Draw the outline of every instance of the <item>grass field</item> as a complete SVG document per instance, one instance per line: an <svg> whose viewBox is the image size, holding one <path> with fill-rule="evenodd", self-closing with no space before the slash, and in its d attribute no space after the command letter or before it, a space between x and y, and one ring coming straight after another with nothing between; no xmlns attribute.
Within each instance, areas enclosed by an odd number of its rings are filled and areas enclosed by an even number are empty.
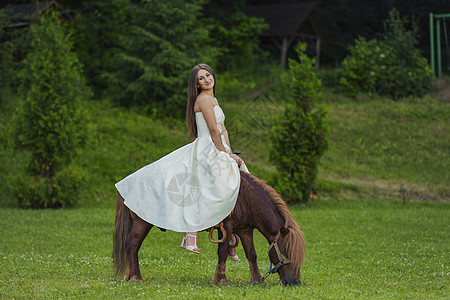
<svg viewBox="0 0 450 300"><path fill-rule="evenodd" d="M450 108L448 103L428 97L420 100L407 99L396 102L386 99L361 96L351 99L335 94L325 94L322 103L327 108L330 127L330 146L322 161L318 181L320 198L306 206L294 205L289 208L304 231L307 246L305 266L302 270L303 287L283 288L275 274L269 277L266 285L252 286L248 284L248 264L240 246L237 253L242 259L241 263L229 262L227 270L231 286L216 286L211 282L217 261L216 246L208 241L206 232L199 235L200 256L179 249L182 234L152 230L140 252L142 273L147 280L143 283L127 283L113 276L111 256L115 193L113 183L140 167L189 142L184 120L157 120L141 113L113 107L108 102L93 102L89 104L89 126L92 134L86 148L74 162L87 170L88 175L76 208L61 210L18 210L6 188L7 176L24 168L25 154L12 149L10 137L12 120L7 109L0 112L0 299L47 298L178 298L182 297L203 298L379 298L450 299L450 185L450 143ZM279 90L269 90L255 100L222 102L234 150L241 152L253 174L268 180L277 171L268 159L270 148L270 129L274 115L281 113L284 105L276 96ZM258 234L255 241L261 273L266 272L269 266L266 241Z"/></svg>
<svg viewBox="0 0 450 300"><path fill-rule="evenodd" d="M179 248L182 235L178 233L153 230L141 248L141 269L146 281L142 283L126 283L120 278L113 277L110 257L114 214L113 209L94 208L90 209L25 211L16 209L0 209L0 298L8 299L39 298L150 298L154 297L235 298L243 297L256 298L379 298L447 298L450 294L449 283L449 257L450 247L448 235L450 228L448 211L450 207L448 203L404 203L394 200L379 200L372 199L344 202L330 200L312 203L309 207L293 206L290 210L303 228L307 244L307 257L302 273L303 288L283 288L276 275L269 276L266 285L250 286L248 280L248 262L244 259L240 263L228 262L227 271L231 286L216 286L212 283L217 257L215 253L217 247L208 241L206 233L201 233L199 239L200 255L192 254ZM266 253L268 244L259 233L256 237L256 245L261 272L266 272L269 264ZM243 250L240 246L237 253L244 258Z"/></svg>

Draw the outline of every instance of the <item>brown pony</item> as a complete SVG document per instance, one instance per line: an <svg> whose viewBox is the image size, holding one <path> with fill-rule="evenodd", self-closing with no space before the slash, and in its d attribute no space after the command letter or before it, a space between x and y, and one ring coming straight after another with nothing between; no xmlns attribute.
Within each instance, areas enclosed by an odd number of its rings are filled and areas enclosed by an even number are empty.
<svg viewBox="0 0 450 300"><path fill-rule="evenodd" d="M240 237L250 268L250 282L263 281L257 263L257 257L253 241L253 229L258 229L267 240L270 245L268 252L271 262L278 266L277 272L284 285L301 285L300 277L300 268L303 264L305 255L305 244L302 232L290 213L285 203L277 192L263 181L245 172L241 172L241 182L239 194L235 208L232 214L223 221L225 231L223 236L219 230L219 239L225 237L224 242L218 245L218 264L213 278L215 283L229 283L225 273L230 238L233 233ZM144 221L124 205L122 196L118 193L115 221L115 229L113 237L113 258L115 266L116 274L124 274L126 270L125 281L143 281L139 267L138 252L141 245L153 225Z"/></svg>

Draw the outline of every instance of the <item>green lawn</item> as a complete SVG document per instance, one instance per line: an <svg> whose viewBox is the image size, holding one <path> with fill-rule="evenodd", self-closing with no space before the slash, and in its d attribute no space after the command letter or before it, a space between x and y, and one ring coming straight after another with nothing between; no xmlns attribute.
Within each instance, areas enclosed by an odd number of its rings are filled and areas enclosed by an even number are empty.
<svg viewBox="0 0 450 300"><path fill-rule="evenodd" d="M449 203L404 203L400 201L372 199L342 202L333 200L313 202L309 207L295 205L290 209L303 230L307 244L307 255L302 274L303 287L283 288L276 275L269 276L266 285L250 286L248 280L248 266L242 247L238 247L238 254L243 259L238 263L230 261L227 266L228 277L233 284L229 286L216 286L211 282L217 259L215 245L209 242L206 233L199 233L200 256L178 248L183 234L172 232L163 233L158 230L151 231L140 252L142 273L147 280L143 283L128 283L113 276L111 254L114 213L113 208L102 208L63 210L32 210L0 209L0 299L45 298L151 298L155 297L232 298L356 298L450 298L450 240ZM257 233L255 243L261 272L265 272L269 265L266 253L268 245L261 235Z"/></svg>

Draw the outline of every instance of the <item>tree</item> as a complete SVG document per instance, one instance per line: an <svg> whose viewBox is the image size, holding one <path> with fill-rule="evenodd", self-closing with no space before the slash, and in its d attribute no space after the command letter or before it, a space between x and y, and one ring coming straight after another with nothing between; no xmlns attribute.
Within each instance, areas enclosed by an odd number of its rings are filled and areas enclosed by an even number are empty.
<svg viewBox="0 0 450 300"><path fill-rule="evenodd" d="M316 104L321 84L314 71L314 59L309 58L305 53L307 44L299 43L296 48L300 62L289 59L289 72L282 78L285 86L289 91L290 95L289 102L286 106L284 114L276 119L273 129L273 142L270 157L277 167L278 175L275 179L275 184L279 192L288 202L307 202L315 194L315 181L317 176L319 160L328 146L327 135L328 129L323 108Z"/></svg>
<svg viewBox="0 0 450 300"><path fill-rule="evenodd" d="M25 207L62 207L72 205L77 196L75 191L79 183L80 171L73 168L68 167L72 158L81 149L86 137L86 128L81 109L81 102L88 94L84 81L80 74L80 66L76 56L72 51L70 36L66 34L57 13L52 10L47 10L39 16L38 23L31 26L31 48L24 62L24 69L21 74L22 84L20 88L21 106L16 130L17 140L17 146L30 152L31 159L29 171L31 175L21 174L16 177L14 189L21 205Z"/></svg>
<svg viewBox="0 0 450 300"><path fill-rule="evenodd" d="M262 18L250 17L243 13L241 9L246 2L242 0L214 0L205 5L202 22L209 26L209 35L214 44L218 49L215 61L215 68L220 72L229 71L238 72L243 71L244 74L248 74L249 69L254 67L260 64L265 55L259 47L258 34L269 27Z"/></svg>
<svg viewBox="0 0 450 300"><path fill-rule="evenodd" d="M213 47L209 44L207 27L200 24L198 20L204 0L176 0L170 1L143 0L128 4L129 25L126 33L119 36L121 48L117 49L115 58L115 70L107 75L109 93L116 102L124 106L139 105L148 105L151 111L166 115L177 116L184 115L187 82L189 71L195 64L203 62L210 63Z"/></svg>
<svg viewBox="0 0 450 300"><path fill-rule="evenodd" d="M0 9L0 63L1 61L0 68L0 87L2 91L9 90L9 86L10 82L9 77L11 69L12 55L11 41L3 41L6 35L5 32L4 27L7 23L4 18L4 14ZM3 91L0 95L0 104L4 102L4 98L5 96Z"/></svg>
<svg viewBox="0 0 450 300"><path fill-rule="evenodd" d="M83 2L81 11L76 14L76 18L74 24L74 36L75 50L79 59L84 66L84 74L87 80L87 84L91 87L98 98L102 97L108 85L105 75L114 69L116 62L114 58L114 52L120 45L119 36L126 34L126 25L128 17L127 12L127 7L130 1L128 0L94 0Z"/></svg>
<svg viewBox="0 0 450 300"><path fill-rule="evenodd" d="M390 18L384 23L384 27L383 42L392 48L396 58L395 63L396 68L390 70L390 78L384 82L380 82L380 92L389 94L396 98L412 95L422 96L431 90L432 71L426 59L418 48L418 32L419 28L417 23L413 20L409 29L409 20L405 17L401 17L397 9L393 8L389 14Z"/></svg>
<svg viewBox="0 0 450 300"><path fill-rule="evenodd" d="M12 99L16 89L17 89L18 76L17 75L20 68L20 61L16 57L21 57L28 47L29 43L28 39L28 35L25 30L16 29L7 27L13 22L7 18L6 11L0 10L0 91L1 89L0 98L0 104L5 104L8 99Z"/></svg>

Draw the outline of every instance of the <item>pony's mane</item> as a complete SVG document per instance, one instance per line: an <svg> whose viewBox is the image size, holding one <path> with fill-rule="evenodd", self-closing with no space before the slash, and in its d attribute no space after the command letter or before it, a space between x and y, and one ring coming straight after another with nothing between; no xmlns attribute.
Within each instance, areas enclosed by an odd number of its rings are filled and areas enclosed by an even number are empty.
<svg viewBox="0 0 450 300"><path fill-rule="evenodd" d="M305 255L305 243L302 231L291 214L286 204L278 192L264 181L248 173L241 172L241 175L256 188L257 187L263 190L268 197L272 202L285 221L285 227L288 231L284 244L288 253L288 256L292 263L299 266L303 266Z"/></svg>

